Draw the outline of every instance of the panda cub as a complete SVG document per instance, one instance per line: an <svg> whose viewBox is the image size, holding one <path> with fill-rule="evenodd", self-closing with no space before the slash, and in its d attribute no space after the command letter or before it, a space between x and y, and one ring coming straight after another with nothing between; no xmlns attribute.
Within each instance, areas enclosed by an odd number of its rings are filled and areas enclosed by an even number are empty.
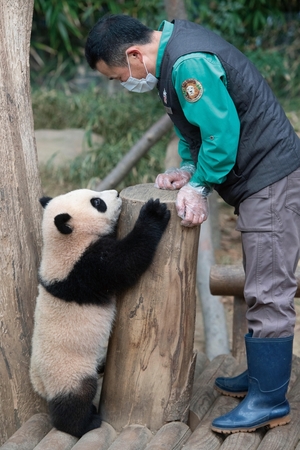
<svg viewBox="0 0 300 450"><path fill-rule="evenodd" d="M132 230L127 236L120 240L116 238L115 230L121 209L122 202L117 192L113 190L98 192L87 189L79 189L54 198L44 197L39 201L44 208L42 227L43 241L42 257L39 273L39 291L36 303L30 370L31 381L35 391L47 400L53 426L60 430L78 437L101 425L101 419L92 403L97 389L97 369L104 361L107 342L113 323L116 309L115 295L134 284L150 265L159 242L169 222L170 212L165 205L158 200L151 199L142 207L138 218Z"/></svg>

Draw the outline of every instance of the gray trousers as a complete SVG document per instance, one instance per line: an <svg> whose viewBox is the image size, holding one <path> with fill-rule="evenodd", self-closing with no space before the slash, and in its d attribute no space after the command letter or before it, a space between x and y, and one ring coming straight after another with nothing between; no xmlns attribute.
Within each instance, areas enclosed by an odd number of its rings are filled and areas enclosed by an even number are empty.
<svg viewBox="0 0 300 450"><path fill-rule="evenodd" d="M295 272L299 260L300 240L300 168L288 176L256 193L242 202L240 206L236 229L242 232L243 259L245 274L245 282L244 295L248 306L247 317L249 331L253 331L253 337L264 338L286 337L294 334L294 329L296 316L294 305L294 298L297 286Z"/></svg>

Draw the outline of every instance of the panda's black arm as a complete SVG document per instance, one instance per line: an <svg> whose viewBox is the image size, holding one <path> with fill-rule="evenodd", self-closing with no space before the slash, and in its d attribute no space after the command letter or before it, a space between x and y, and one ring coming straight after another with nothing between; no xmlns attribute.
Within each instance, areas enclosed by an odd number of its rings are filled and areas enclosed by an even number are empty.
<svg viewBox="0 0 300 450"><path fill-rule="evenodd" d="M110 237L102 237L85 251L66 278L60 281L46 282L40 279L42 285L51 294L66 301L72 301L82 304L100 304L104 305L110 302L111 294L120 292L132 286L147 269L151 263L157 247L170 219L170 213L165 204L150 199L142 208L133 230L127 236L120 240Z"/></svg>
<svg viewBox="0 0 300 450"><path fill-rule="evenodd" d="M112 291L117 292L132 286L148 268L152 261L158 245L170 219L170 213L165 204L160 203L159 200L149 200L142 208L134 227L130 233L121 240L114 240L110 238L102 238L93 246L85 257L85 262L89 267L93 267L92 272L96 271L100 287L108 291Z"/></svg>

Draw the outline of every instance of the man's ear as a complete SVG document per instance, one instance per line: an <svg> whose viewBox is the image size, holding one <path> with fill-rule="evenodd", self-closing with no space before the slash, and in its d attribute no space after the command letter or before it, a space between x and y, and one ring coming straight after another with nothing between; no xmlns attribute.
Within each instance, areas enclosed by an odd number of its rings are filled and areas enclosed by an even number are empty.
<svg viewBox="0 0 300 450"><path fill-rule="evenodd" d="M128 56L129 61L137 59L141 62L143 61L143 56L140 50L137 46L130 46L126 51L126 52Z"/></svg>

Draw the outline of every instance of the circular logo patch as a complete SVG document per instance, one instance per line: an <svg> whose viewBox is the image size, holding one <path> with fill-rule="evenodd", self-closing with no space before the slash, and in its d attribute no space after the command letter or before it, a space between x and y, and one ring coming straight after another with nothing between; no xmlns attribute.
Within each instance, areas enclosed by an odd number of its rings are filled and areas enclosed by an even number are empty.
<svg viewBox="0 0 300 450"><path fill-rule="evenodd" d="M182 92L184 96L185 99L189 102L195 102L199 100L202 97L203 93L203 87L201 83L197 80L193 78L192 78L185 80L182 84Z"/></svg>

